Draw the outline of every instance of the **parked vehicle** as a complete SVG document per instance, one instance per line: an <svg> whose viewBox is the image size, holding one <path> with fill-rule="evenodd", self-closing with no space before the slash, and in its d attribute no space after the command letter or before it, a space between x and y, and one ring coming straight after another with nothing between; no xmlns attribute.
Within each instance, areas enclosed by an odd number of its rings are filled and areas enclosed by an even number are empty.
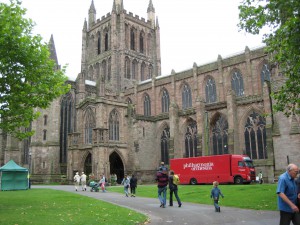
<svg viewBox="0 0 300 225"><path fill-rule="evenodd" d="M238 155L227 154L223 155L216 155L196 157L186 158L178 158L170 160L170 169L174 170L176 174L179 174L181 184L199 184L212 183L213 181L217 181L220 183L233 183L237 184L250 183L256 179L255 169L252 160L246 155Z"/></svg>

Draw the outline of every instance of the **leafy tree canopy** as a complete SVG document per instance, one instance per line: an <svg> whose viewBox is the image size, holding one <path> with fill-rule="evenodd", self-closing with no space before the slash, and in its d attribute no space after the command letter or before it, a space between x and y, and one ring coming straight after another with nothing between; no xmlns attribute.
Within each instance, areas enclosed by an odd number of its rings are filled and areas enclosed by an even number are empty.
<svg viewBox="0 0 300 225"><path fill-rule="evenodd" d="M300 90L300 0L243 0L239 8L240 11L239 16L240 20L239 27L249 33L254 34L258 34L263 28L267 27L269 31L264 36L263 40L266 45L266 50L269 54L272 64L278 66L279 72L286 77L286 81L283 86L279 90L272 94L276 102L274 106L275 111L281 111L288 115L295 114L300 114L299 106L300 100L299 96Z"/></svg>
<svg viewBox="0 0 300 225"><path fill-rule="evenodd" d="M32 20L25 18L26 9L21 7L21 3L17 0L11 0L9 4L0 3L0 97L0 129L20 139L26 138L34 133L28 129L24 129L30 127L30 123L39 116L38 108L43 109L47 108L53 100L65 93L69 90L69 86L65 82L68 78L64 75L66 67L61 70L56 70L57 66L54 61L50 59L49 45L45 43L42 43L42 39L40 35L33 35L32 31L35 24Z"/></svg>

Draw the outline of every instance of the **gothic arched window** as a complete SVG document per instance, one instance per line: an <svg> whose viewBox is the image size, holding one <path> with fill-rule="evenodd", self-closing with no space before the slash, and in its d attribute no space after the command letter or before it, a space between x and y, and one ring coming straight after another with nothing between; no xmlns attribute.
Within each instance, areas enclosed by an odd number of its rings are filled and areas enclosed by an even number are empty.
<svg viewBox="0 0 300 225"><path fill-rule="evenodd" d="M212 150L211 154L215 155L228 154L228 123L225 117L220 115L214 119L216 120L214 121L213 122L211 130L210 138L212 149Z"/></svg>
<svg viewBox="0 0 300 225"><path fill-rule="evenodd" d="M115 140L115 141L119 140L119 117L117 112L115 109L110 113L109 118L109 140Z"/></svg>
<svg viewBox="0 0 300 225"><path fill-rule="evenodd" d="M111 79L111 58L109 58L108 61L108 67L107 76L107 80L110 81Z"/></svg>
<svg viewBox="0 0 300 225"><path fill-rule="evenodd" d="M101 52L101 34L102 33L98 32L97 46L97 50L98 56Z"/></svg>
<svg viewBox="0 0 300 225"><path fill-rule="evenodd" d="M145 94L144 101L144 115L147 116L151 116L151 100L148 94Z"/></svg>
<svg viewBox="0 0 300 225"><path fill-rule="evenodd" d="M131 78L134 79L136 79L137 75L137 66L138 68L137 62L135 59L132 63L132 74Z"/></svg>
<svg viewBox="0 0 300 225"><path fill-rule="evenodd" d="M161 136L161 161L168 165L169 163L169 144L170 134L169 127L168 127L164 129Z"/></svg>
<svg viewBox="0 0 300 225"><path fill-rule="evenodd" d="M131 78L130 69L130 62L129 58L126 57L125 60L125 78L130 79Z"/></svg>
<svg viewBox="0 0 300 225"><path fill-rule="evenodd" d="M263 84L265 81L269 81L270 83L270 79L271 73L267 64L264 64L261 71L261 81L262 87L263 89Z"/></svg>
<svg viewBox="0 0 300 225"><path fill-rule="evenodd" d="M105 60L103 60L102 65L102 75L106 81L108 79L107 74L107 65Z"/></svg>
<svg viewBox="0 0 300 225"><path fill-rule="evenodd" d="M87 111L86 110L85 121L85 144L92 144L92 135L93 127L94 129L96 125L94 115L91 109L89 107Z"/></svg>
<svg viewBox="0 0 300 225"><path fill-rule="evenodd" d="M106 32L105 37L105 51L108 51L109 49L109 37L108 32Z"/></svg>
<svg viewBox="0 0 300 225"><path fill-rule="evenodd" d="M146 66L144 62L143 62L141 66L141 81L147 80L146 79L145 74L145 70Z"/></svg>
<svg viewBox="0 0 300 225"><path fill-rule="evenodd" d="M142 32L140 35L140 52L143 53L144 53L144 36Z"/></svg>
<svg viewBox="0 0 300 225"><path fill-rule="evenodd" d="M47 139L47 130L43 130L43 140L46 141Z"/></svg>
<svg viewBox="0 0 300 225"><path fill-rule="evenodd" d="M185 134L185 157L187 158L192 157L199 156L198 152L197 151L197 142L198 144L197 137L197 125L195 121L191 121L188 126Z"/></svg>
<svg viewBox="0 0 300 225"><path fill-rule="evenodd" d="M63 97L61 102L60 117L60 163L66 163L67 161L68 134L73 132L75 129L74 125L75 123L75 110L73 102L72 95L69 93ZM65 174L66 171L61 172Z"/></svg>
<svg viewBox="0 0 300 225"><path fill-rule="evenodd" d="M165 89L163 89L162 98L161 100L162 104L162 110L163 114L165 112L169 112L169 105L170 101L168 91Z"/></svg>
<svg viewBox="0 0 300 225"><path fill-rule="evenodd" d="M192 101L191 90L189 86L190 85L184 84L182 94L182 108L185 109L192 107Z"/></svg>
<svg viewBox="0 0 300 225"><path fill-rule="evenodd" d="M146 79L152 79L153 73L153 66L151 65L149 65L149 71L148 69L149 74L148 72L148 78Z"/></svg>
<svg viewBox="0 0 300 225"><path fill-rule="evenodd" d="M130 36L130 48L131 50L135 50L135 34L134 29L131 29Z"/></svg>
<svg viewBox="0 0 300 225"><path fill-rule="evenodd" d="M243 96L244 94L244 89L243 78L240 72L236 71L234 73L233 71L231 83L232 87L232 90L234 90L237 97L238 96Z"/></svg>
<svg viewBox="0 0 300 225"><path fill-rule="evenodd" d="M244 135L245 139L245 145L246 153L250 158L255 159L267 159L266 132L266 123L264 118L255 112L254 112L248 116L247 121L245 125Z"/></svg>
<svg viewBox="0 0 300 225"><path fill-rule="evenodd" d="M208 77L205 88L206 98L206 103L211 103L216 102L216 87L214 79L210 77L209 79Z"/></svg>

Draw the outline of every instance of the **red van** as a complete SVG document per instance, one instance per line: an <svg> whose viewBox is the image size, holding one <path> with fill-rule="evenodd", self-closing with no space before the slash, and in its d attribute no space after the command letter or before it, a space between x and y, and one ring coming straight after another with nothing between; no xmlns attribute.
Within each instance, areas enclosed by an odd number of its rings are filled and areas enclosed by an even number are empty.
<svg viewBox="0 0 300 225"><path fill-rule="evenodd" d="M256 177L255 170L252 160L246 155L238 155L227 154L223 155L216 155L206 156L187 158L178 158L170 160L170 169L180 176L180 184L201 184L212 183L213 181L217 181L220 183L233 183L238 184L249 183L255 181Z"/></svg>

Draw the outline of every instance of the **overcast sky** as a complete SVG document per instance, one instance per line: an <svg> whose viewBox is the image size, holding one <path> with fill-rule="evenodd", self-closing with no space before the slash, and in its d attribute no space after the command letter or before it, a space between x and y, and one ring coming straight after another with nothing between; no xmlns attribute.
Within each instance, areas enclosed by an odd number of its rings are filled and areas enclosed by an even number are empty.
<svg viewBox="0 0 300 225"><path fill-rule="evenodd" d="M217 60L219 53L223 58L244 51L246 45L251 49L262 46L262 36L255 36L238 31L238 6L241 0L152 0L160 26L161 40L162 75L170 75L172 68L177 72L183 71L192 68L194 62L198 65ZM60 65L69 64L67 71L67 75L71 80L75 80L81 68L81 59L82 31L84 19L88 17L88 11L92 0L23 0L23 7L27 9L27 16L33 19L36 23L34 33L39 33L44 38L45 42L49 41L51 34L53 34L58 60ZM125 10L141 17L147 19L147 8L150 0L123 0ZM113 0L94 0L97 15L97 19L112 11Z"/></svg>

